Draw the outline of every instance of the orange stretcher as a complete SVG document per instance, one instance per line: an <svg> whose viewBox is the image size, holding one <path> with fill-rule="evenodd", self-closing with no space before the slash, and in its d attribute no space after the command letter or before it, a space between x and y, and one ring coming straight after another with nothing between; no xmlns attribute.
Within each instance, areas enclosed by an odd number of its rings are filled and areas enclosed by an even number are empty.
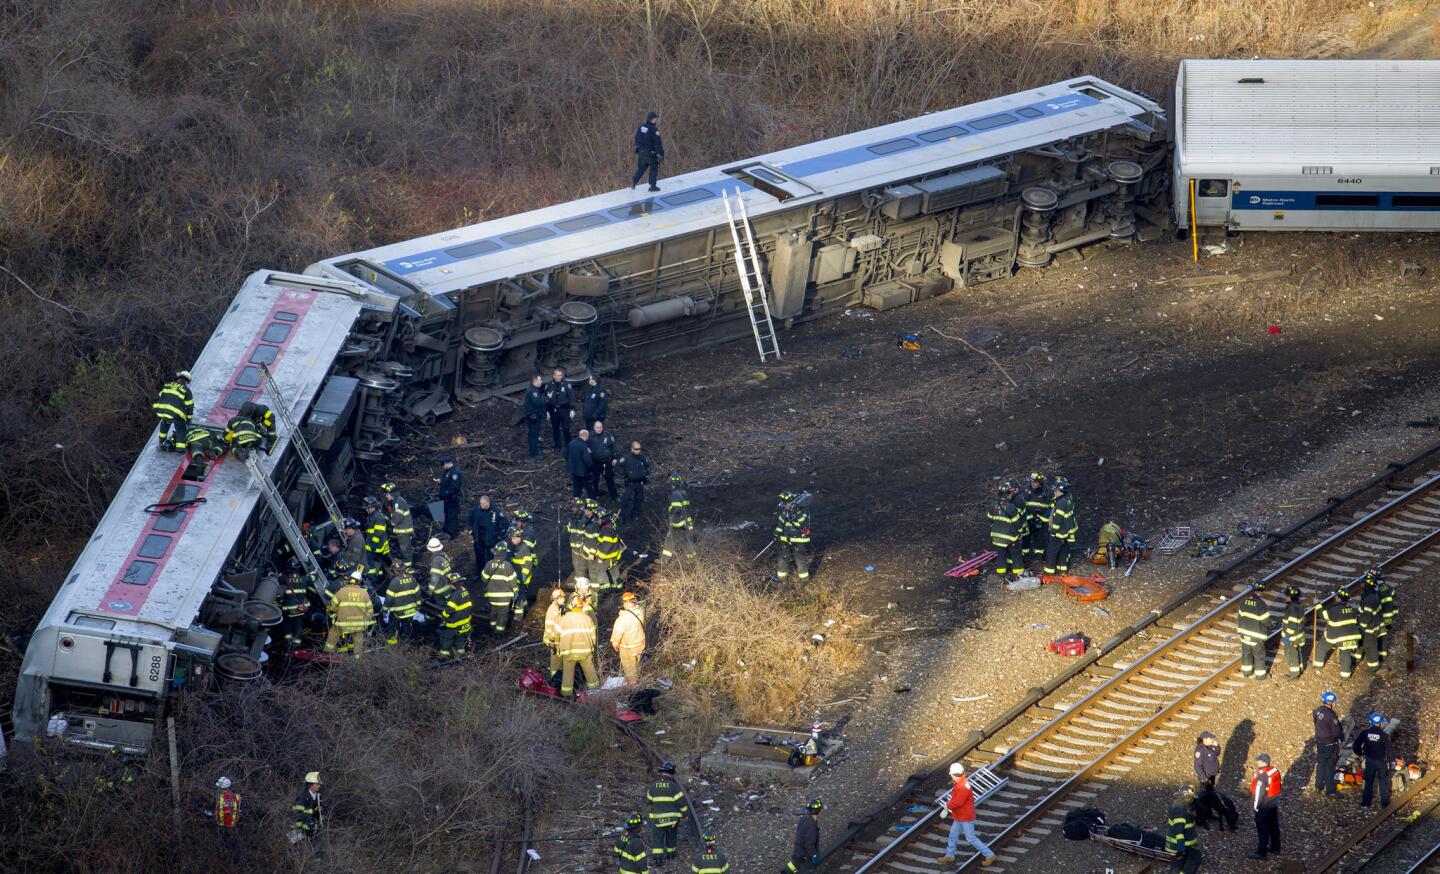
<svg viewBox="0 0 1440 874"><path fill-rule="evenodd" d="M1066 595L1082 602L1096 601L1105 599L1111 591L1106 578L1098 574L1088 577L1083 577L1065 574L1043 574L1039 577L1044 585L1057 584L1062 586Z"/></svg>

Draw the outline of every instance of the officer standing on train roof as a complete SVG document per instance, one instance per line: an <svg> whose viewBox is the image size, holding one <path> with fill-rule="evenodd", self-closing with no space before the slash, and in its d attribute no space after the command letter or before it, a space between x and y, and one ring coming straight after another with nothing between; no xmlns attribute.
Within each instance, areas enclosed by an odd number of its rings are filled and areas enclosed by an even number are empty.
<svg viewBox="0 0 1440 874"><path fill-rule="evenodd" d="M657 184L659 165L664 159L664 146L658 126L659 115L654 111L647 113L645 121L637 128L634 138L634 148L637 159L636 170L632 179L632 190L649 169L649 192L656 192L660 190Z"/></svg>

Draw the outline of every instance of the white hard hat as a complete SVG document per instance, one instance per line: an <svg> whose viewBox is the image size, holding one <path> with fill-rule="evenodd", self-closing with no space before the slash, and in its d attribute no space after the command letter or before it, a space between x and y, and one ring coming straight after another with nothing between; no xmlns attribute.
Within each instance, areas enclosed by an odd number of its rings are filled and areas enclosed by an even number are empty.
<svg viewBox="0 0 1440 874"><path fill-rule="evenodd" d="M176 374L177 378L183 379L188 381L192 379L191 373L187 370L182 370Z"/></svg>
<svg viewBox="0 0 1440 874"><path fill-rule="evenodd" d="M357 569L350 574L350 578L355 581L358 582L363 580L363 571Z"/></svg>
<svg viewBox="0 0 1440 874"><path fill-rule="evenodd" d="M963 763L957 761L949 766L949 774L952 776L957 776L965 773L965 769Z"/></svg>
<svg viewBox="0 0 1440 874"><path fill-rule="evenodd" d="M318 771L313 771L306 774L303 781L308 784L319 784L322 782Z"/></svg>
<svg viewBox="0 0 1440 874"><path fill-rule="evenodd" d="M227 776L220 776L215 783L215 787L219 789L224 790L231 788L232 782Z"/></svg>
<svg viewBox="0 0 1440 874"><path fill-rule="evenodd" d="M591 587L591 583L589 579L585 577L577 577L575 580L575 586L577 589L588 589Z"/></svg>
<svg viewBox="0 0 1440 874"><path fill-rule="evenodd" d="M427 543L427 550L431 552L439 552L443 550L443 546L439 538L431 537Z"/></svg>

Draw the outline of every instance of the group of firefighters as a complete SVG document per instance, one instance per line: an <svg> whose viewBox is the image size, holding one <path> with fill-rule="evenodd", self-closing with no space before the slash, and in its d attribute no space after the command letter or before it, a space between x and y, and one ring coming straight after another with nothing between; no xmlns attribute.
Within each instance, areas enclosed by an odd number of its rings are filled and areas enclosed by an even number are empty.
<svg viewBox="0 0 1440 874"><path fill-rule="evenodd" d="M228 450L243 459L250 452L272 450L276 439L275 418L272 410L263 404L246 400L222 430L194 421L194 400L190 385L192 377L189 371L180 371L160 389L152 408L160 422L159 433L160 447L166 451L187 452L192 460L212 462Z"/></svg>
<svg viewBox="0 0 1440 874"><path fill-rule="evenodd" d="M1050 477L1040 472L1033 472L1028 479L1028 488L1023 481L1005 480L998 485L996 499L987 512L992 549L997 553L995 568L996 574L1018 576L1024 574L1029 563L1040 561L1045 574L1067 574L1079 527L1068 479L1062 476Z"/></svg>
<svg viewBox="0 0 1440 874"><path fill-rule="evenodd" d="M1340 677L1345 680L1352 676L1362 655L1368 671L1379 671L1388 657L1391 633L1399 617L1394 588L1387 582L1379 567L1366 570L1358 582L1339 587L1333 600L1316 607L1312 620L1315 635L1311 664L1316 669L1323 667L1332 652L1338 652ZM1236 631L1241 641L1241 670L1243 676L1259 680L1269 674L1266 647L1274 617L1271 607L1262 595L1266 588L1265 580L1258 580L1239 605ZM1288 585L1284 591L1286 601L1280 616L1281 645L1288 668L1288 679L1297 679L1304 669L1303 649L1306 642L1307 609L1303 602L1301 589ZM1352 586L1361 589L1357 603Z"/></svg>

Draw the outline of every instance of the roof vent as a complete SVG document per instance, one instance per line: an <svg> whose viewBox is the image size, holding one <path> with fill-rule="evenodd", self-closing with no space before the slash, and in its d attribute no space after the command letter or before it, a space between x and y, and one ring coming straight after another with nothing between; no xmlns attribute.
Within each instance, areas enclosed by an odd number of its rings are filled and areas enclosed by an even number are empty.
<svg viewBox="0 0 1440 874"><path fill-rule="evenodd" d="M1431 175L1435 175L1440 176L1440 166L1431 166L1429 171Z"/></svg>
<svg viewBox="0 0 1440 874"><path fill-rule="evenodd" d="M1302 174L1307 175L1333 175L1333 167L1326 165L1307 165L1302 168Z"/></svg>
<svg viewBox="0 0 1440 874"><path fill-rule="evenodd" d="M1238 84L1264 84L1265 80L1261 77L1243 77L1238 80Z"/></svg>

